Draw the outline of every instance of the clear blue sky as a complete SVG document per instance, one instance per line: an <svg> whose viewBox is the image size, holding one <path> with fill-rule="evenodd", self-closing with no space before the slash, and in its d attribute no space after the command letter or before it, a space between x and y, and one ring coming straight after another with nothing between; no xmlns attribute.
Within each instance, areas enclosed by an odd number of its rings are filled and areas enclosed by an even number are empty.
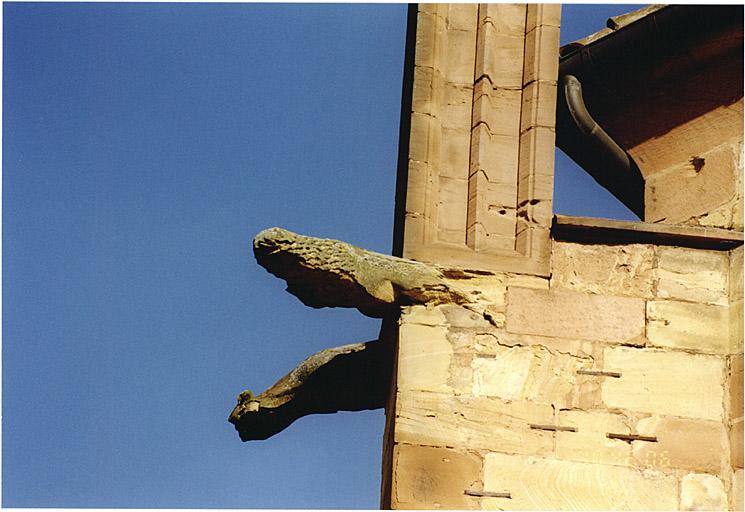
<svg viewBox="0 0 745 512"><path fill-rule="evenodd" d="M107 507L378 508L383 411L305 417L268 441L243 443L226 419L239 392L248 387L259 393L313 352L332 346L376 338L380 323L354 311L306 308L255 262L249 248L254 234L275 224L304 234L341 239L377 251L390 253L406 11L406 5L98 4L4 3L3 144L2 506L7 507ZM629 212L560 155L557 168L556 212L631 219ZM631 5L565 7L563 44L604 27L606 17L634 9Z"/></svg>

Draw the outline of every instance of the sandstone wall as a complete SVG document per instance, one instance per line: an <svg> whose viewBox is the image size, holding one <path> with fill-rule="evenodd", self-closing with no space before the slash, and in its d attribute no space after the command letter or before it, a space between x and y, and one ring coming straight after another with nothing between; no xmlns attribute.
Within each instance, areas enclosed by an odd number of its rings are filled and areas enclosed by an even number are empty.
<svg viewBox="0 0 745 512"><path fill-rule="evenodd" d="M656 162L660 167L649 167L655 173L647 175L645 201L646 205L645 220L651 222L677 223L743 230L743 170L742 97L737 104L727 108L723 107L673 130L663 141L655 140L654 148L645 151L675 155L679 159L668 162ZM701 135L713 133L716 138L723 131L730 137L711 141ZM664 151L659 151L658 144L665 144ZM710 126L719 126L719 130L711 130ZM681 156L688 158L680 161ZM675 139L677 133L681 138Z"/></svg>
<svg viewBox="0 0 745 512"><path fill-rule="evenodd" d="M742 33L733 35L740 38L739 48L709 60L706 67L690 69L684 80L667 80L656 95L641 102L620 115L628 118L628 126L618 130L629 132L622 136L631 154L639 165L646 179L645 208L645 221L707 226L739 230L743 229L743 81ZM730 38L725 37L709 42L707 52L717 54L717 45L730 46ZM651 126L641 131L630 121L639 117L651 119Z"/></svg>
<svg viewBox="0 0 745 512"><path fill-rule="evenodd" d="M397 208L405 213L402 256L416 260L483 269L548 274L549 235L552 213L553 175L560 11L559 4L418 4L411 104L409 137L405 159L406 198Z"/></svg>
<svg viewBox="0 0 745 512"><path fill-rule="evenodd" d="M551 278L505 274L485 276L471 284L483 300L467 309L456 305L407 307L399 319L397 373L388 409L387 444L383 506L395 508L605 510L721 510L742 508L743 434L742 246L732 252L636 244L618 245L584 244L553 241Z"/></svg>

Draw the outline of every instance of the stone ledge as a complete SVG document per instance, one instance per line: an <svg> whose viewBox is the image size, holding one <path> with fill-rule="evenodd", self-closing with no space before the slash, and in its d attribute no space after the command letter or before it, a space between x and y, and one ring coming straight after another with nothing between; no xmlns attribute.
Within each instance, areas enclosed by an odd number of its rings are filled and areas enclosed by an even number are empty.
<svg viewBox="0 0 745 512"><path fill-rule="evenodd" d="M743 245L743 232L715 228L657 224L653 223L622 221L596 218L555 215L551 230L552 238L556 240L589 243L616 244L643 244L666 245L704 249L727 250Z"/></svg>

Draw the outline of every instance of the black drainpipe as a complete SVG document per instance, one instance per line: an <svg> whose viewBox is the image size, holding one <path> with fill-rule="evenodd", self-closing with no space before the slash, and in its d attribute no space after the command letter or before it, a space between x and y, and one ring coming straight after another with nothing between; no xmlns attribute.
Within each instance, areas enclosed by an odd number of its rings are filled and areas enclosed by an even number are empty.
<svg viewBox="0 0 745 512"><path fill-rule="evenodd" d="M644 178L633 158L612 139L593 118L586 108L582 94L582 86L578 79L572 75L564 75L561 79L559 95L559 109L567 111L564 119L569 118L581 136L581 140L575 140L573 144L584 148L581 160L590 158L593 168L600 167L604 172L592 174L595 180L606 189L612 190L623 203L641 219L644 215Z"/></svg>

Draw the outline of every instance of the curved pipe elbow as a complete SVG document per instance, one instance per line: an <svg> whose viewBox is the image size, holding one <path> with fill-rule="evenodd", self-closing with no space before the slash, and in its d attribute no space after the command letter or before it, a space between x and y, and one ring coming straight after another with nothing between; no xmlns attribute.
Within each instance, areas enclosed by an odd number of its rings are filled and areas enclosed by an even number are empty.
<svg viewBox="0 0 745 512"><path fill-rule="evenodd" d="M566 74L561 77L560 86L560 95L564 99L559 103L566 106L564 111L559 104L557 116L564 116L574 135L568 137L579 137L582 141L572 142L575 154L572 158L581 163L599 184L613 193L641 219L644 214L644 198L645 190L644 177L631 156L613 140L593 118L586 108L583 97L581 83L574 75Z"/></svg>
<svg viewBox="0 0 745 512"><path fill-rule="evenodd" d="M564 75L562 79L562 85L568 109L570 116L580 132L591 139L603 149L605 154L623 168L630 171L634 166L631 158L602 128L591 116L586 107L583 98L581 84L577 78L572 75Z"/></svg>

